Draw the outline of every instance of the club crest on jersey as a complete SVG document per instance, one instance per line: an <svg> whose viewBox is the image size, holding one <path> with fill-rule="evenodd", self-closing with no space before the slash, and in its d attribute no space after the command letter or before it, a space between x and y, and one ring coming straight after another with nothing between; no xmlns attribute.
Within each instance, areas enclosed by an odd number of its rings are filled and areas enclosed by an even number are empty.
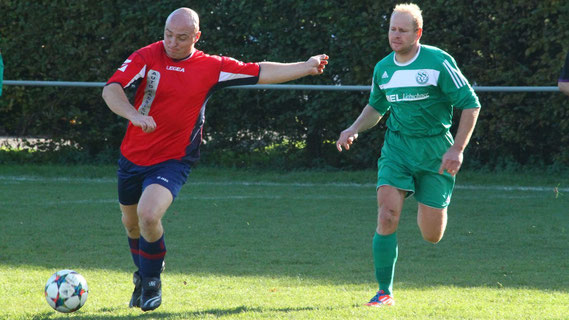
<svg viewBox="0 0 569 320"><path fill-rule="evenodd" d="M427 73L423 71L419 71L416 76L416 79L417 83L422 85L427 83L429 79L428 73Z"/></svg>
<svg viewBox="0 0 569 320"><path fill-rule="evenodd" d="M173 66L166 66L166 70L181 72L185 72L185 69L181 67Z"/></svg>

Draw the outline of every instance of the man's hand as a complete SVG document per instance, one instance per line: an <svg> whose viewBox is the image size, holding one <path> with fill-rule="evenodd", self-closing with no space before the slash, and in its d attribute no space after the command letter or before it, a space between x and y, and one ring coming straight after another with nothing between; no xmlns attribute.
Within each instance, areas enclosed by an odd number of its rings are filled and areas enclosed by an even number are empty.
<svg viewBox="0 0 569 320"><path fill-rule="evenodd" d="M153 132L156 128L156 124L153 118L154 117L139 114L138 115L134 117L130 120L133 125L141 128L143 132L148 133Z"/></svg>
<svg viewBox="0 0 569 320"><path fill-rule="evenodd" d="M463 151L456 149L458 148L451 147L443 156L442 162L439 170L439 174L443 174L445 170L454 177L460 169L461 165L463 161Z"/></svg>
<svg viewBox="0 0 569 320"><path fill-rule="evenodd" d="M336 143L337 148L339 152L342 152L342 148L343 146L346 150L350 150L350 145L353 144L354 140L358 138L358 133L354 130L353 130L349 128L341 132L340 136Z"/></svg>
<svg viewBox="0 0 569 320"><path fill-rule="evenodd" d="M320 55L313 56L306 61L305 63L309 65L310 67L309 74L312 75L317 75L322 74L328 62L329 57L328 56L324 54L320 54Z"/></svg>
<svg viewBox="0 0 569 320"><path fill-rule="evenodd" d="M323 73L325 67L328 63L328 56L324 54L316 55L303 62L288 63L268 62L260 62L260 71L258 84L267 84L282 83L298 79L310 75L318 75Z"/></svg>
<svg viewBox="0 0 569 320"><path fill-rule="evenodd" d="M129 101L121 85L117 83L112 83L103 87L102 96L109 109L118 115L130 121L134 126L139 127L146 133L153 132L156 128L156 124L154 120L151 116L146 116L139 113Z"/></svg>

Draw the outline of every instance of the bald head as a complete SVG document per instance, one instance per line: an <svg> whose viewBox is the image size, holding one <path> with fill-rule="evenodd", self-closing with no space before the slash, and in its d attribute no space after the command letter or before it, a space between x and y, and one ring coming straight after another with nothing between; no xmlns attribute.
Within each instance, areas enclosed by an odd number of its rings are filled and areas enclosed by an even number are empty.
<svg viewBox="0 0 569 320"><path fill-rule="evenodd" d="M164 47L168 56L173 59L178 60L187 58L194 50L194 44L197 42L201 35L199 28L199 19L198 15L194 10L187 8L179 8L171 13L166 20L164 32Z"/></svg>
<svg viewBox="0 0 569 320"><path fill-rule="evenodd" d="M196 32L199 31L199 17L197 13L192 9L183 7L175 10L170 14L166 20L165 26L166 28L170 25L173 25L181 27L185 27L191 29Z"/></svg>

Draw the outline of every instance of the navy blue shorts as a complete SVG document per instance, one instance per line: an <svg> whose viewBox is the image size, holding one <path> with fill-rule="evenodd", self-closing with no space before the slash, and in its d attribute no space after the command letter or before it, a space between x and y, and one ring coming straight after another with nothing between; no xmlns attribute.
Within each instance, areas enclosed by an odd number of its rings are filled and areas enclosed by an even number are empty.
<svg viewBox="0 0 569 320"><path fill-rule="evenodd" d="M185 183L191 170L189 165L178 160L170 160L150 166L139 166L131 162L122 155L117 162L119 167L117 171L118 181L118 193L120 205L132 205L138 203L144 189L151 184L158 184L167 188L175 199L181 188Z"/></svg>

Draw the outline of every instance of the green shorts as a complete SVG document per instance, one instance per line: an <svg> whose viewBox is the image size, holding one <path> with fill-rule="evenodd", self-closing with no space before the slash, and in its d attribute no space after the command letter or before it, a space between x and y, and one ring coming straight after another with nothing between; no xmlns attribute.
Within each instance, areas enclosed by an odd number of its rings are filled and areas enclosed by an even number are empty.
<svg viewBox="0 0 569 320"><path fill-rule="evenodd" d="M442 135L429 137L409 137L387 129L384 143L378 163L378 177L377 188L384 185L388 185L407 192L407 197L414 195L418 202L434 208L446 208L450 203L455 182L455 178L445 171L442 175L438 173L443 155L453 143L452 135L448 133Z"/></svg>

